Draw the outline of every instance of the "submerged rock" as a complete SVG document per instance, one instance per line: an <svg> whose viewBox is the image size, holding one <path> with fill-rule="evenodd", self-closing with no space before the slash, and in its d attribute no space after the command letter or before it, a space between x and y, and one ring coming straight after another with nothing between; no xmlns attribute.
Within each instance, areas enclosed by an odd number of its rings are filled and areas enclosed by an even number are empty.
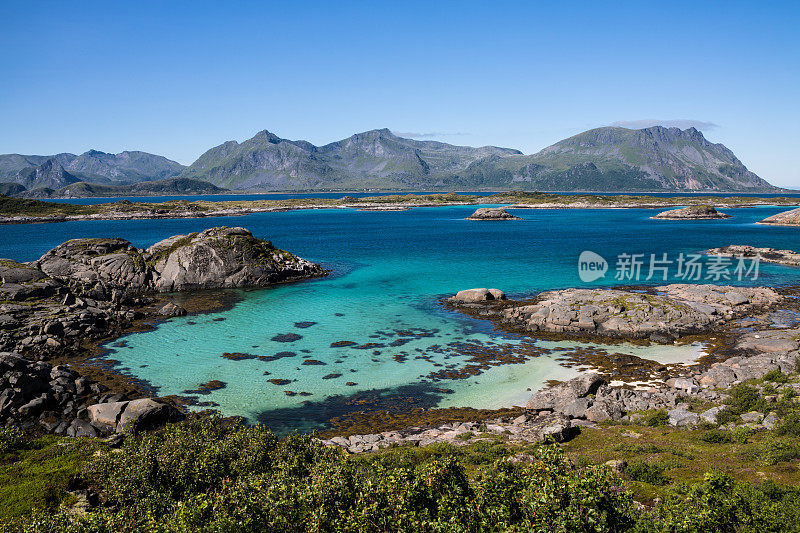
<svg viewBox="0 0 800 533"><path fill-rule="evenodd" d="M651 218L654 219L679 220L697 220L720 219L730 218L730 215L717 211L713 206L705 205L694 205L684 208L671 210L663 212Z"/></svg>
<svg viewBox="0 0 800 533"><path fill-rule="evenodd" d="M466 220L522 220L521 218L511 214L506 211L505 208L479 208L471 215Z"/></svg>

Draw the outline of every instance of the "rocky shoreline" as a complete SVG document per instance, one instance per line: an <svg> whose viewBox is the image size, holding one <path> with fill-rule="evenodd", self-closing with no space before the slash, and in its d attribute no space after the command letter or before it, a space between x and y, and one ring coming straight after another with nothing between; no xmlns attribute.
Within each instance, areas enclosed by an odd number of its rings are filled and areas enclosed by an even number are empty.
<svg viewBox="0 0 800 533"><path fill-rule="evenodd" d="M754 258L758 256L763 261L789 266L800 266L800 253L789 250L779 250L772 248L760 248L743 245L731 245L722 247L710 249L705 252L709 255L736 258Z"/></svg>
<svg viewBox="0 0 800 533"><path fill-rule="evenodd" d="M93 434L87 424L100 432L108 429L108 424L97 423L90 407L95 404L120 402L118 415L128 410L129 395L141 395L141 388L128 386L124 392L106 393L108 387L79 374L74 368L50 365L44 361L85 361L93 355L91 346L154 320L187 313L176 298L163 299L156 295L165 292L238 287L259 287L326 275L322 268L259 239L243 228L220 227L189 235L178 235L160 242L145 250L139 250L123 239L74 239L56 247L31 264L0 259L0 390L0 423L13 422L26 429L37 427L60 434L74 433ZM168 418L175 414L165 408L148 404L129 411L147 418L157 412Z"/></svg>
<svg viewBox="0 0 800 533"><path fill-rule="evenodd" d="M527 404L525 414L480 420L440 424L434 427L411 427L398 431L336 437L324 440L325 444L341 447L351 453L361 453L398 445L422 446L442 442L464 446L482 440L499 440L510 443L563 442L584 428L593 428L602 422L624 423L641 421L648 412L663 411L668 425L684 428L716 423L730 387L777 371L788 374L800 371L800 324L796 321L792 327L774 320L775 305L785 301L772 289L759 288L752 296L755 303L739 312L728 311L718 296L694 301L717 309L724 324L717 323L714 329L725 326L732 328L729 344L724 347L730 356L721 361L674 368L668 380L654 374L652 383L614 381L614 377L591 372L533 393ZM461 309L488 308L515 304L495 296L486 289L469 289L452 298ZM728 423L724 429L743 427L753 430L772 429L779 420L774 412L744 413L738 423ZM686 298L695 291L677 285L668 291L672 296ZM716 286L700 292L726 295L731 288ZM551 301L554 293L562 293L568 301L574 296L568 291L554 291L546 298ZM620 290L614 291L636 297L641 293ZM800 384L788 383L785 387L800 390ZM707 406L699 411L692 406L698 404ZM581 332L583 338L592 338L585 332ZM496 294L503 292L491 289Z"/></svg>

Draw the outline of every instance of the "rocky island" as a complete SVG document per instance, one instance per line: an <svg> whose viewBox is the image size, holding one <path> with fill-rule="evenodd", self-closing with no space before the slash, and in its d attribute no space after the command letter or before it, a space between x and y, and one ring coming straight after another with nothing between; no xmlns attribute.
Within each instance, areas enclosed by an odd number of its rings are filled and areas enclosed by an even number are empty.
<svg viewBox="0 0 800 533"><path fill-rule="evenodd" d="M453 307L481 317L492 318L503 324L531 332L585 335L624 338L648 338L655 341L668 342L685 335L707 331L723 323L752 312L757 309L770 306L781 300L781 295L771 288L761 287L756 288L708 285L673 284L640 291L609 289L571 289L543 292L532 300L519 302L510 301L500 302L464 299L457 296L450 301Z"/></svg>
<svg viewBox="0 0 800 533"><path fill-rule="evenodd" d="M759 224L786 226L800 226L800 208L780 213L769 217L759 222Z"/></svg>
<svg viewBox="0 0 800 533"><path fill-rule="evenodd" d="M502 220L521 220L521 218L511 214L506 211L505 208L479 208L465 220L491 221Z"/></svg>
<svg viewBox="0 0 800 533"><path fill-rule="evenodd" d="M684 208L666 211L658 214L651 219L674 220L702 220L723 219L730 218L730 215L717 211L713 206L705 205L692 205Z"/></svg>
<svg viewBox="0 0 800 533"><path fill-rule="evenodd" d="M710 249L705 252L709 255L736 258L740 257L749 258L753 258L757 256L763 261L789 266L800 266L800 254L791 250L780 250L772 248L761 248L743 245L730 245L722 247Z"/></svg>
<svg viewBox="0 0 800 533"><path fill-rule="evenodd" d="M7 385L0 394L0 423L13 422L26 429L36 427L59 434L90 435L118 427L109 423L109 416L119 422L119 431L130 425L118 418L125 412L140 414L145 417L168 418L174 414L171 410L149 403L139 405L118 391L108 393L108 387L85 377L67 366L52 366L44 361L53 359L82 361L92 353L86 344L119 335L147 319L186 314L180 305L156 296L160 293L201 289L263 287L279 283L322 276L326 273L320 266L275 247L269 242L257 238L244 228L216 227L194 234L172 236L142 251L123 238L73 239L45 253L39 260L28 263L0 259L0 381ZM117 403L101 409L94 404ZM137 394L138 390L128 388L128 394Z"/></svg>

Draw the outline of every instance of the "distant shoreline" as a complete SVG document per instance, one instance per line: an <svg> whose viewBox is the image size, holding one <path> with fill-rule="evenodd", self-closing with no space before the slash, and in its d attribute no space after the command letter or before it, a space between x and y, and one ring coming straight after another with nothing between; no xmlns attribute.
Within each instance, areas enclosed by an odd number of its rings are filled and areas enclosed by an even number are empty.
<svg viewBox="0 0 800 533"><path fill-rule="evenodd" d="M86 205L10 198L0 198L0 224L46 223L85 220L105 220L199 218L246 215L255 213L309 209L356 209L372 211L404 210L409 208L491 204L502 205L510 209L648 209L671 208L689 205L711 205L717 208L727 208L765 206L779 206L794 207L800 205L800 197L705 196L671 197L640 195L597 195L505 192L486 196L469 195L456 193L332 198L305 198L213 201L180 199L161 202L133 202L123 199L112 202Z"/></svg>

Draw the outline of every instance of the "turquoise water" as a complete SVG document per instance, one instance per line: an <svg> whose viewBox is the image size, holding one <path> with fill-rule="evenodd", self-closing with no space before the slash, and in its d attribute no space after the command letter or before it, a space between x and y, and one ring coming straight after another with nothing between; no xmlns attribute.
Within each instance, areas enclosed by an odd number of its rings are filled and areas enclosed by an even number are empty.
<svg viewBox="0 0 800 533"><path fill-rule="evenodd" d="M561 366L558 359L577 343L535 343L494 332L490 324L443 310L438 300L461 289L479 286L499 287L515 298L545 290L583 285L577 275L577 257L583 249L595 251L610 261L612 273L592 285L613 285L614 258L620 253L667 254L671 257L732 243L797 249L800 245L799 228L761 226L754 223L787 208L771 207L726 210L734 218L717 221L678 222L649 220L654 210L512 210L523 221L478 223L464 220L476 207L419 208L400 212L363 212L339 209L256 214L240 217L146 221L99 221L3 227L0 256L30 261L70 237L122 236L143 247L168 236L218 225L241 225L281 247L324 265L334 273L328 278L261 290L240 291L241 299L233 308L219 313L171 319L149 332L133 334L110 344L108 357L119 361L121 369L149 382L161 395L183 393L211 380L224 381L226 387L198 397L201 402L215 402L224 413L261 421L278 429L309 428L362 405L502 407L523 403L529 394L547 380L567 378L578 370ZM496 365L463 379L432 379L431 372L462 372L475 351L511 353L516 364ZM702 346L644 348L624 345L607 348L665 362L691 361L701 354ZM800 269L761 264L759 284L790 284L800 282ZM227 351L263 357L235 361L221 357ZM272 339L288 333L301 337L288 343ZM347 340L355 346L330 347ZM269 379L289 381L285 384L272 384Z"/></svg>

